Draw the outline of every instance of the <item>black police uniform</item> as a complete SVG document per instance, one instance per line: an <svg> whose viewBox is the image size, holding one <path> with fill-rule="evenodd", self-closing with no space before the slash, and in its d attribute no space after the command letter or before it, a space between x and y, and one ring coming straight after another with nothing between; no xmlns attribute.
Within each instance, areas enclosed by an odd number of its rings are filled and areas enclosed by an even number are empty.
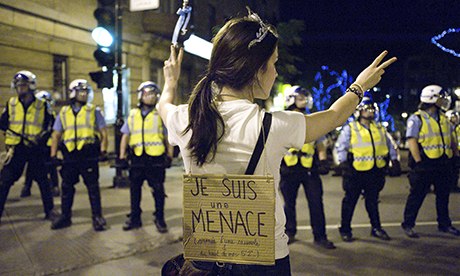
<svg viewBox="0 0 460 276"><path fill-rule="evenodd" d="M102 215L101 198L99 184L99 167L98 163L100 154L100 141L96 134L94 143L86 143L80 150L76 148L70 153L65 145L59 145L63 156L63 163L60 172L62 178L61 207L62 213L60 218L54 221L51 227L53 229L59 229L71 225L72 208L75 192L75 186L79 181L80 174L87 189L92 212L93 228L97 231L101 231L105 230L106 222ZM82 108L76 113L72 106L67 106L72 109L75 117L79 112L83 112ZM96 127L96 122L92 122L93 126Z"/></svg>
<svg viewBox="0 0 460 276"><path fill-rule="evenodd" d="M11 186L20 178L23 173L26 162L30 168L30 172L37 181L40 191L45 214L45 218L52 218L54 205L50 187L48 184L45 164L43 161L46 157L46 153L42 150L48 138L51 131L51 122L52 117L51 113L48 109L45 103L42 112L44 112L43 133L38 141L28 141L19 133L15 135L20 136L20 143L14 146L14 154L10 162L4 166L0 174L0 219L3 212L6 200ZM0 118L0 129L6 131L9 129L10 121L7 102L5 109ZM17 104L21 104L26 114L28 109L39 100L35 98L29 105L25 105L22 101L18 100ZM24 120L23 125L26 124Z"/></svg>
<svg viewBox="0 0 460 276"><path fill-rule="evenodd" d="M431 159L427 157L420 143L418 143L422 160L419 163L415 163L412 156L409 157L409 165L411 169L408 176L410 184L410 192L407 198L404 214L404 220L402 224L403 229L409 229L413 228L420 208L433 183L435 190L438 228L441 230L447 229L452 226L451 220L449 216L448 206L450 189L453 175L451 160L445 153L440 157L435 159ZM420 115L414 115L413 119L421 120ZM439 116L445 116L439 113L435 119L439 122ZM452 146L445 144L444 146L449 148ZM427 123L423 120L422 124Z"/></svg>
<svg viewBox="0 0 460 276"><path fill-rule="evenodd" d="M144 181L146 181L151 189L155 204L155 210L153 214L155 224L159 232L163 233L167 231L167 227L164 216L165 197L166 197L164 185L166 164L168 160L166 153L166 143L164 139L162 142L165 148L165 152L159 156L155 156L147 154L144 145L142 145L142 152L139 156L134 153L134 149L130 147L129 158L132 164L129 170L130 188L130 196L131 210L128 221L124 225L123 229L128 230L142 226L141 216L142 210L140 205L142 194L142 186ZM150 114L157 111L153 109L145 113L141 111L142 119L143 121ZM145 135L144 130L144 122L142 125L142 134ZM158 127L159 131L164 127ZM128 120L125 124L129 124L129 118ZM144 136L143 136L142 140L144 144Z"/></svg>
<svg viewBox="0 0 460 276"><path fill-rule="evenodd" d="M281 171L280 188L285 201L284 208L286 219L286 234L292 239L296 234L297 227L296 214L296 201L299 188L302 185L307 199L310 213L310 224L311 224L315 241L327 240L325 224L326 225L322 198L323 194L322 181L319 175L318 168L319 160L316 151L313 157L312 168L306 168L301 165L300 159L303 153L300 150L297 152L299 160L295 166L288 167L283 159L281 166Z"/></svg>

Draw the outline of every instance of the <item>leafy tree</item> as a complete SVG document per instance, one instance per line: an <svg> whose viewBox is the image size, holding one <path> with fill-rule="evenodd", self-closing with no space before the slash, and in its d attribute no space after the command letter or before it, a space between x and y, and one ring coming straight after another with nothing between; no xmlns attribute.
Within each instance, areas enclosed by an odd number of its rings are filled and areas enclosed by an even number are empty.
<svg viewBox="0 0 460 276"><path fill-rule="evenodd" d="M295 54L300 52L300 47L302 47L302 33L305 29L305 23L301 20L291 20L287 22L281 22L276 26L279 34L279 44L278 42L279 59L277 64L278 78L279 82L294 84L303 84L302 75L303 73L301 69L300 69L305 62L301 55Z"/></svg>

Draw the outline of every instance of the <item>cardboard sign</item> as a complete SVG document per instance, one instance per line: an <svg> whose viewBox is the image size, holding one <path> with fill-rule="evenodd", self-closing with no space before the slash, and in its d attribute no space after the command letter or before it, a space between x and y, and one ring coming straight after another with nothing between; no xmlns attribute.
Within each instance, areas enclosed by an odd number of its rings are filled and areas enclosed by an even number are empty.
<svg viewBox="0 0 460 276"><path fill-rule="evenodd" d="M241 175L220 175L186 174L183 178L183 194L184 206L183 210L184 256L187 259L205 261L216 261L228 263L268 265L275 265L275 242L274 238L275 220L275 191L273 177L267 176Z"/></svg>

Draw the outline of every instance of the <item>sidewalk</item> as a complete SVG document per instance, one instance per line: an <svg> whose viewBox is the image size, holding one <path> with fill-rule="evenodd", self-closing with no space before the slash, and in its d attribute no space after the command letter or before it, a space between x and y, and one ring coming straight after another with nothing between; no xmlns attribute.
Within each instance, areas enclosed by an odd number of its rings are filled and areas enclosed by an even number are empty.
<svg viewBox="0 0 460 276"><path fill-rule="evenodd" d="M174 197L180 196L181 183L170 185L166 189L168 194L166 215L169 228L169 232L165 234L158 234L152 220L153 200L148 185L143 185L142 215L144 227L138 230L124 232L122 226L129 211L129 188L112 188L112 178L115 171L107 166L102 166L100 179L103 211L109 227L108 231L96 232L92 230L91 212L85 185L81 183L76 186L77 190L73 207L72 226L61 230L50 230L50 221L42 220L44 216L37 184L33 185L31 198L19 198L19 194L22 187L23 179L19 180L11 189L0 228L0 275L160 275L161 266L167 259L181 251L182 246L179 239L182 234L181 221L181 208L182 200ZM175 179L181 177L181 167L173 167L168 172L167 183L173 183ZM60 199L55 197L55 203L60 210Z"/></svg>

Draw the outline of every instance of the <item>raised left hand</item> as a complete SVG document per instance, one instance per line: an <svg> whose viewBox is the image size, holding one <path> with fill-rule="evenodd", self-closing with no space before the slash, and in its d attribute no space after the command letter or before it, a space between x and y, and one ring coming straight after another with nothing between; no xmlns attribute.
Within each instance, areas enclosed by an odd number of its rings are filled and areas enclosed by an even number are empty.
<svg viewBox="0 0 460 276"><path fill-rule="evenodd" d="M177 54L177 48L171 44L170 48L171 54L170 52L170 57L164 63L163 69L165 81L165 85L171 86L173 87L177 85L180 76L182 60L183 58L184 49L180 47Z"/></svg>

